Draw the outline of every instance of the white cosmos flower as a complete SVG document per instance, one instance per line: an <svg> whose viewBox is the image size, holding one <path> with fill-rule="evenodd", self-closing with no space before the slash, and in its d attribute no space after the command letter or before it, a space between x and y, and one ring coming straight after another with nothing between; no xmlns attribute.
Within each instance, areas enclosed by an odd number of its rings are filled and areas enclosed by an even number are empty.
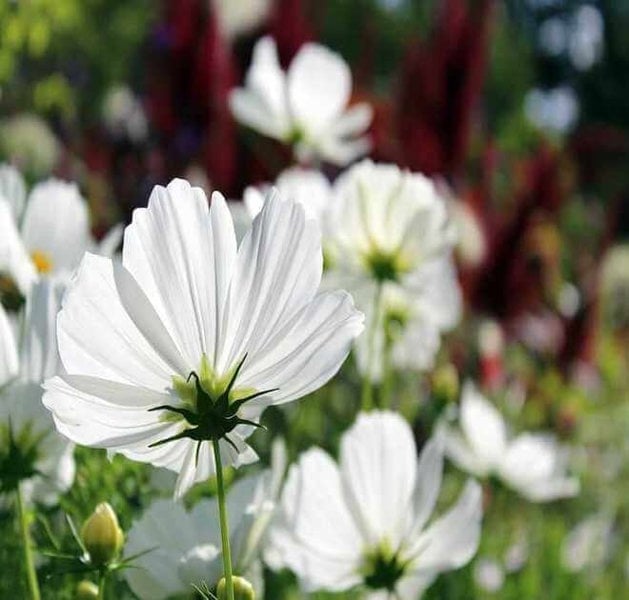
<svg viewBox="0 0 629 600"><path fill-rule="evenodd" d="M479 542L481 515L481 488L475 481L469 481L456 504L444 515L430 523L441 485L443 461L440 439L435 438L427 443L418 459L411 429L399 415L389 412L374 412L359 415L356 423L342 438L339 465L326 453L317 448L307 451L289 471L280 506L280 518L270 533L270 544L281 557L283 564L294 571L305 591L324 590L338 592L359 586L364 588L370 600L400 599L415 600L440 572L458 568L467 563L475 553Z"/></svg>
<svg viewBox="0 0 629 600"><path fill-rule="evenodd" d="M440 344L441 332L451 329L459 320L461 309L461 294L451 256L456 237L454 227L449 218L445 201L431 180L419 174L400 170L396 165L376 164L369 160L365 160L346 171L334 184L334 195L326 216L326 251L330 257L329 282L344 281L354 296L358 306L364 311L371 331L359 338L357 349L359 367L375 381L381 378L385 344L389 345L393 364L400 368L429 369Z"/></svg>
<svg viewBox="0 0 629 600"><path fill-rule="evenodd" d="M87 201L82 197L76 184L55 179L49 179L33 186L24 209L20 196L21 185L6 181L10 177L15 178L15 172L8 177L0 181L0 194L5 190L7 197L0 201L0 271L7 271L15 281L22 293L26 294L30 285L40 276L53 277L66 282L78 265L85 251L89 250L104 255L111 256L119 244L122 236L122 226L113 227L101 242L97 243L91 235Z"/></svg>
<svg viewBox="0 0 629 600"><path fill-rule="evenodd" d="M47 382L44 403L53 413L58 430L79 444L107 448L133 459L179 472L175 493L178 497L196 481L205 480L215 470L211 444L184 437L155 446L168 438L199 432L187 419L201 419L198 412L228 394L230 410L238 409L237 417L257 422L265 406L292 401L319 388L337 372L349 351L352 341L362 330L362 317L346 292L317 293L322 269L320 234L316 222L306 219L302 206L275 194L268 199L238 248L226 200L214 192L210 209L203 191L179 179L165 187L155 186L147 209L137 209L126 231L121 265L87 253L67 294L58 321L59 351L67 374ZM254 427L240 423L221 440L223 462L236 466L256 460L255 452L244 442ZM259 395L239 407L235 402L255 394ZM203 427L216 422L203 417Z"/></svg>
<svg viewBox="0 0 629 600"><path fill-rule="evenodd" d="M133 563L135 568L126 571L125 576L133 592L141 599L158 600L176 595L190 594L193 585L202 588L204 583L211 589L222 575L221 537L216 516L217 508L216 498L199 501L190 512L181 505L168 500L155 501L129 531L125 550L127 557L150 550ZM227 506L234 573L248 579L261 596L263 582L260 558L266 543L267 530L275 511L286 466L284 447L275 443L271 468L258 476L248 476L237 481L227 493Z"/></svg>
<svg viewBox="0 0 629 600"><path fill-rule="evenodd" d="M42 392L40 383L57 372L59 366L56 344L55 323L63 287L50 281L44 280L33 285L27 299L23 323L10 327L4 311L0 306L0 326L2 336L0 353L9 353L12 369L6 369L7 361L0 358L0 373L10 371L12 378L1 382L6 384L0 390L0 453L4 454L8 450L9 428L20 450L24 452L30 448L34 448L34 475L22 482L22 489L27 500L53 504L60 493L69 489L73 482L75 469L72 444L56 432L50 414L41 403Z"/></svg>
<svg viewBox="0 0 629 600"><path fill-rule="evenodd" d="M461 432L455 431L448 426L443 426L446 445L446 453L461 469L480 477L494 476L532 502L543 502L576 495L579 491L578 479L566 476L567 454L552 434L523 433L509 440L505 422L498 410L481 395L472 383L468 382L463 388L459 418Z"/></svg>
<svg viewBox="0 0 629 600"><path fill-rule="evenodd" d="M233 90L230 97L231 110L237 120L265 135L293 145L296 154L300 160L309 160L315 157L340 165L345 165L369 151L370 143L366 137L362 137L372 120L372 109L363 103L347 108L351 92L351 74L348 66L341 56L318 44L308 43L303 46L292 61L287 71L283 71L279 63L276 44L269 36L258 41L254 49L252 63L246 75L245 87Z"/></svg>

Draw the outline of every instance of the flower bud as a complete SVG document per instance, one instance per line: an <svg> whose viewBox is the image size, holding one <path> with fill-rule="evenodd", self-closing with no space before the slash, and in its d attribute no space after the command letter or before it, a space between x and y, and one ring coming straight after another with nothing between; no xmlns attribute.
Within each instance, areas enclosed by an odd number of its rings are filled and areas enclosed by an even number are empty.
<svg viewBox="0 0 629 600"><path fill-rule="evenodd" d="M436 400L443 405L450 403L455 401L459 393L459 378L457 370L450 362L439 367L434 371L432 379L432 393Z"/></svg>
<svg viewBox="0 0 629 600"><path fill-rule="evenodd" d="M244 577L234 576L232 579L234 590L234 600L255 600L255 592L253 587ZM219 582L217 588L217 596L218 600L227 600L226 585L226 581L224 577Z"/></svg>
<svg viewBox="0 0 629 600"><path fill-rule="evenodd" d="M99 504L83 526L81 533L82 540L89 554L92 564L98 566L104 565L113 561L118 555L122 548L124 541L124 535L118 523L117 517L111 506L105 502Z"/></svg>
<svg viewBox="0 0 629 600"><path fill-rule="evenodd" d="M94 583L87 580L82 580L78 585L76 589L75 600L98 600L99 595L99 591L98 586Z"/></svg>

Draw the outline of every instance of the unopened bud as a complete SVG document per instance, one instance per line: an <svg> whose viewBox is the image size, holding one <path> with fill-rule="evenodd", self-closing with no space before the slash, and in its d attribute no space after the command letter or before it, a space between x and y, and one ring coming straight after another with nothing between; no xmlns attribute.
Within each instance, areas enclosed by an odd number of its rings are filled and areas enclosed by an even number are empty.
<svg viewBox="0 0 629 600"><path fill-rule="evenodd" d="M234 590L234 600L255 600L255 592L253 587L244 577L234 576L232 579ZM226 581L223 577L219 582L217 588L217 596L218 600L227 600L226 585Z"/></svg>
<svg viewBox="0 0 629 600"><path fill-rule="evenodd" d="M437 368L434 372L432 379L432 393L436 400L444 405L455 401L459 393L459 378L457 370L450 362Z"/></svg>
<svg viewBox="0 0 629 600"><path fill-rule="evenodd" d="M124 542L124 535L118 523L117 517L111 506L105 502L99 504L83 526L81 533L82 540L89 554L92 564L98 566L107 564L111 562L117 557L121 550Z"/></svg>
<svg viewBox="0 0 629 600"><path fill-rule="evenodd" d="M78 585L76 589L75 600L98 600L99 596L99 591L98 586L94 583L87 580L82 580Z"/></svg>

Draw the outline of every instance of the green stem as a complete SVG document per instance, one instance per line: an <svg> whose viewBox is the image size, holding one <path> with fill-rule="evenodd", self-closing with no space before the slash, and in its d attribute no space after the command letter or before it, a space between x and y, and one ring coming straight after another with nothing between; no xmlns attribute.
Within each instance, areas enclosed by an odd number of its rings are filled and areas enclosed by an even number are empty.
<svg viewBox="0 0 629 600"><path fill-rule="evenodd" d="M106 580L107 575L106 571L100 571L98 581L98 600L105 600Z"/></svg>
<svg viewBox="0 0 629 600"><path fill-rule="evenodd" d="M220 452L219 440L212 440L216 468L217 490L221 536L225 583L227 595L227 600L234 600L234 591L232 577L232 565L226 505L222 463Z"/></svg>
<svg viewBox="0 0 629 600"><path fill-rule="evenodd" d="M394 381L392 363L392 342L386 338L385 341L383 356L383 375L381 393L381 406L385 409L391 409L393 397L393 387Z"/></svg>
<svg viewBox="0 0 629 600"><path fill-rule="evenodd" d="M373 372L375 353L375 341L381 308L382 284L378 283L376 289L374 300L372 318L367 333L368 337L367 344L367 372L363 378L361 390L361 401L363 411L370 411L373 407L373 395L374 387L371 377Z"/></svg>
<svg viewBox="0 0 629 600"><path fill-rule="evenodd" d="M26 572L30 600L40 600L40 594L36 571L34 565L29 527L20 483L16 489L17 514L22 541L23 551L23 559Z"/></svg>

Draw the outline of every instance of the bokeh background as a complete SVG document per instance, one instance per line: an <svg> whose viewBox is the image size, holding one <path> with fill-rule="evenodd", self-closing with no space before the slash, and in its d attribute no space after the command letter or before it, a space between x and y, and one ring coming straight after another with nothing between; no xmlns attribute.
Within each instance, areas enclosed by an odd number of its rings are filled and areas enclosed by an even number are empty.
<svg viewBox="0 0 629 600"><path fill-rule="evenodd" d="M317 40L342 54L353 68L353 100L369 101L374 108L372 159L396 163L441 179L453 198L463 233L457 256L467 315L447 343L448 362L501 398L523 427L552 429L574 446L585 493L568 507L510 507L507 499L485 535L480 554L494 565L472 565L457 579L441 578L428 595L435 598L493 597L508 598L620 598L628 582L629 328L629 2L621 0L0 0L0 159L17 165L31 183L51 175L78 181L91 207L97 237L145 203L152 186L179 175L238 200L245 186L272 180L292 162L287 149L237 125L227 106L228 91L242 82L256 40L268 33L275 38L285 67L305 41ZM339 431L321 425L321 407L307 401L288 417L272 410L268 419L294 439L293 450L338 435L350 418L327 397ZM115 473L99 474L99 463L85 461L79 476L92 481L90 500L108 485L124 522L129 523L142 498L141 484L117 485ZM499 578L495 567L521 534L527 538L527 565ZM448 402L449 374L439 370L422 385ZM597 517L575 542L576 561L565 563L565 539L576 526ZM65 508L85 513L92 506L76 492L65 500ZM418 437L428 430L436 417L427 410L419 415ZM291 598L291 583L278 582L277 598ZM338 172L324 164L331 179Z"/></svg>

